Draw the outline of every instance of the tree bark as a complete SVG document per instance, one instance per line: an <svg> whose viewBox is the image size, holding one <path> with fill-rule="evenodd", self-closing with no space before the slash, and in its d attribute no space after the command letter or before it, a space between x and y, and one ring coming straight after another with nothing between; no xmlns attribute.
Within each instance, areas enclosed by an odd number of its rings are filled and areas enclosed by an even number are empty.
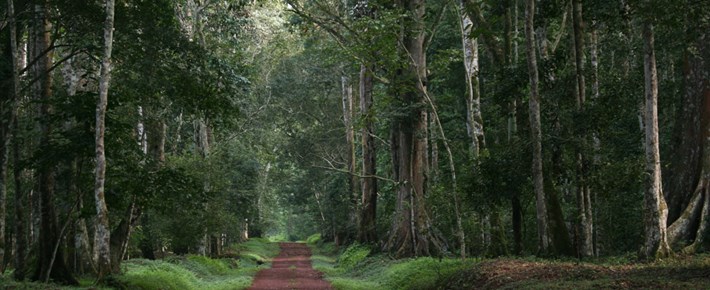
<svg viewBox="0 0 710 290"><path fill-rule="evenodd" d="M18 105L20 101L20 73L21 68L20 59L20 52L18 48L17 23L13 0L7 0L12 58L13 89L11 91L14 102L11 117L11 127L13 138L12 142L13 148L13 155L14 195L15 225L14 231L15 233L15 239L14 276L15 280L21 281L25 279L27 248L28 244L25 226L26 220L24 212L23 191L21 185L21 179L19 140L18 112Z"/></svg>
<svg viewBox="0 0 710 290"><path fill-rule="evenodd" d="M710 44L708 44L710 23L700 21L689 28L689 34L697 38L689 47L686 53L684 74L685 78L685 90L682 102L682 110L678 115L676 141L676 145L671 164L666 175L670 179L665 188L669 203L668 232L668 241L671 246L684 247L682 252L689 253L695 252L699 247L708 233L708 191L710 191L710 73ZM677 218L673 219L670 212L676 212Z"/></svg>
<svg viewBox="0 0 710 290"><path fill-rule="evenodd" d="M578 254L582 257L589 257L594 255L593 242L593 223L590 186L588 183L588 157L586 153L586 132L578 131L579 144L577 147L577 206L579 225ZM575 66L577 83L576 84L577 110L579 114L583 114L586 101L586 91L584 63L584 32L581 0L572 0L573 35ZM580 123L584 122L584 120L577 122Z"/></svg>
<svg viewBox="0 0 710 290"><path fill-rule="evenodd" d="M408 62L401 76L402 88L398 88L398 100L405 106L407 114L402 117L396 117L393 121L393 137L397 151L392 154L396 163L394 167L397 171L397 195L393 225L384 248L398 257L413 256L427 256L441 252L444 247L443 242L435 233L429 216L425 197L426 193L428 167L427 156L427 113L424 107L424 96L426 88L426 57L424 49L425 31L424 26L425 0L410 0L403 3L409 13L409 17L405 20L402 41Z"/></svg>
<svg viewBox="0 0 710 290"><path fill-rule="evenodd" d="M646 104L645 109L645 139L646 161L646 190L644 196L644 222L645 242L641 254L643 258L654 259L666 257L671 253L667 239L666 222L668 211L662 192L661 172L659 146L657 105L658 91L658 84L654 46L653 26L647 21L643 25L644 53L645 95Z"/></svg>
<svg viewBox="0 0 710 290"><path fill-rule="evenodd" d="M349 77L345 76L341 77L343 122L345 129L345 134L347 145L347 151L348 191L351 210L348 211L348 223L355 229L359 223L357 220L359 217L359 186L359 181L357 177L357 163L356 154L354 124L353 120L355 107L353 95L353 88Z"/></svg>
<svg viewBox="0 0 710 290"><path fill-rule="evenodd" d="M105 199L105 183L106 161L104 144L105 126L105 118L108 101L108 93L111 77L111 56L113 44L114 0L106 0L105 5L106 13L106 17L104 29L104 49L102 59L101 71L99 87L99 97L96 110L95 145L96 157L95 182L95 192L94 192L96 212L95 239L96 243L94 245L98 252L97 271L97 278L100 282L106 275L111 274L110 234L108 214L108 211Z"/></svg>
<svg viewBox="0 0 710 290"><path fill-rule="evenodd" d="M374 137L374 118L372 110L373 102L373 80L371 71L366 65L361 65L360 76L360 85L359 89L360 97L360 113L363 125L361 130L362 146L362 153L363 157L362 166L361 191L362 191L360 224L358 236L358 242L366 244L374 244L378 242L377 235L377 199L378 185L376 177L376 145Z"/></svg>
<svg viewBox="0 0 710 290"><path fill-rule="evenodd" d="M536 56L536 47L534 25L535 0L526 0L525 20L526 50L531 94L529 102L531 137L533 145L533 158L532 167L534 191L536 196L536 203L538 239L538 245L540 253L547 253L549 250L549 229L547 213L546 198L544 188L544 184L542 160L542 138L540 112L540 98L538 90L538 85L539 79Z"/></svg>
<svg viewBox="0 0 710 290"><path fill-rule="evenodd" d="M466 126L468 135L471 140L470 147L471 153L474 159L478 159L481 149L485 144L485 140L480 103L479 66L478 39L470 37L473 27L473 23L464 8L465 0L461 0L461 19L460 23L465 72L467 89L466 100L467 109L466 112Z"/></svg>
<svg viewBox="0 0 710 290"><path fill-rule="evenodd" d="M38 192L40 203L40 223L39 228L37 264L31 280L45 281L53 280L59 283L76 285L78 282L66 265L62 254L55 258L55 249L59 249L58 253L63 253L64 246L62 245L57 222L57 216L54 203L54 166L48 162L38 168ZM40 136L39 147L48 147L52 135L53 127L50 118L54 110L50 104L51 96L52 75L51 73L53 52L50 48L52 26L49 20L49 1L45 0L35 4L35 10L37 22L34 27L35 45L34 49L36 62L36 67L35 71L38 79L36 89L37 99L41 101L39 113L40 127ZM46 51L50 51L42 55L41 54Z"/></svg>

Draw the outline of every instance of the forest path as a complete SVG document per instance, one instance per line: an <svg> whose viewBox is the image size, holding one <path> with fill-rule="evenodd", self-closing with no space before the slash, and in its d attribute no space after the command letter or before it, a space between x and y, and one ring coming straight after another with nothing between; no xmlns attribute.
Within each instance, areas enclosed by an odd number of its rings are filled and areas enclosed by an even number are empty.
<svg viewBox="0 0 710 290"><path fill-rule="evenodd" d="M267 289L333 289L331 285L326 281L322 279L322 273L313 269L310 262L311 250L307 245L302 243L279 243L281 250L278 256L274 258L270 269L265 269L258 272L250 289L256 290Z"/></svg>

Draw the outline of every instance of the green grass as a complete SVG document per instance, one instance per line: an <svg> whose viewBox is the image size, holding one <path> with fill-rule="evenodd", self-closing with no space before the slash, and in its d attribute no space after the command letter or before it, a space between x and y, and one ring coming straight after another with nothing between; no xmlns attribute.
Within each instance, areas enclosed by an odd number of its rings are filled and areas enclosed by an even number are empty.
<svg viewBox="0 0 710 290"><path fill-rule="evenodd" d="M674 289L710 289L710 254L703 254L692 256L680 256L651 263L639 263L633 254L590 259L584 262L571 258L548 259L531 256L522 258L504 257L493 259L468 259L464 261L454 258L437 258L425 257L395 260L381 254L372 255L372 251L365 246L355 244L345 249L336 249L333 244L321 243L311 245L313 250L312 263L314 268L324 273L326 279L337 289L539 289L543 290L558 289L647 289L651 288Z"/></svg>
<svg viewBox="0 0 710 290"><path fill-rule="evenodd" d="M332 244L327 244L312 245L313 251L312 263L314 268L324 273L327 280L337 289L361 289L365 290L376 289L434 289L449 277L464 268L473 266L477 262L473 260L463 261L459 259L447 258L440 259L428 257L415 258L411 259L394 260L384 255L370 255L372 251L366 246L355 244L343 250L340 254L334 253Z"/></svg>
<svg viewBox="0 0 710 290"><path fill-rule="evenodd" d="M279 251L278 245L271 243L267 240L257 238L241 244L236 245L231 249L239 258L212 259L204 256L189 255L185 257L174 257L159 261L154 261L139 259L130 260L124 263L124 274L116 279L128 289L207 289L213 290L226 289L243 289L251 285L254 275L260 270L269 267L269 262Z"/></svg>
<svg viewBox="0 0 710 290"><path fill-rule="evenodd" d="M9 269L0 275L0 289L27 290L48 290L46 289L55 290L53 289L62 290L76 290L93 289L97 290L104 289L111 289L113 288L102 286L94 286L95 282L95 279L91 277L77 277L79 284L78 286L65 286L49 283L50 284L44 283L26 281L18 282L13 279L13 269Z"/></svg>
<svg viewBox="0 0 710 290"><path fill-rule="evenodd" d="M32 282L17 282L12 280L12 270L0 275L0 289L58 289L63 290L86 289L147 289L176 290L205 289L211 290L228 289L244 289L251 285L254 276L259 270L270 267L270 260L277 255L279 251L278 245L270 242L266 239L260 239L256 238L244 243L233 245L228 251L228 255L236 258L228 258L214 259L198 255L175 256L160 260L133 259L126 261L122 264L122 274L112 277L107 286L98 288L92 285L95 281L89 277L80 280L80 286L70 287Z"/></svg>

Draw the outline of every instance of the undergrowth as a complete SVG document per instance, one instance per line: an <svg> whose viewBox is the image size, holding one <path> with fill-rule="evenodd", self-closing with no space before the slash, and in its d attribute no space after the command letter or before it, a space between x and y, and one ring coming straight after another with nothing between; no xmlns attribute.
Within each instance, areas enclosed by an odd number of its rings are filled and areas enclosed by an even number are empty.
<svg viewBox="0 0 710 290"><path fill-rule="evenodd" d="M337 289L434 289L449 277L467 267L471 267L477 261L473 260L463 261L459 259L449 258L437 258L425 257L396 260L392 259L385 255L379 254L371 255L372 251L368 246L355 244L341 251L338 255L332 244L324 243L316 245L312 244L313 252L312 263L314 268L324 273L326 278Z"/></svg>
<svg viewBox="0 0 710 290"><path fill-rule="evenodd" d="M86 289L143 289L180 290L203 289L213 290L224 289L243 289L250 286L254 276L259 270L270 267L270 260L279 253L278 244L271 243L266 239L255 238L243 243L234 245L227 250L225 258L215 259L197 255L173 256L160 260L134 259L123 262L121 274L108 278L107 284L99 287L93 285L95 281L91 277L80 279L80 285L70 287L51 284L32 282L20 282L12 280L12 270L0 275L0 289L59 289L63 290Z"/></svg>
<svg viewBox="0 0 710 290"><path fill-rule="evenodd" d="M454 258L440 258L424 257L395 260L383 254L376 254L367 246L355 244L345 248L338 249L331 243L320 242L311 245L313 252L312 263L314 268L324 273L326 279L337 289L546 289L646 289L652 288L667 289L710 289L710 254L687 256L680 255L651 263L639 263L633 254L590 259L583 262L574 258L506 257L491 259L468 259L464 261Z"/></svg>
<svg viewBox="0 0 710 290"><path fill-rule="evenodd" d="M253 277L259 270L269 267L268 263L270 259L278 254L278 245L270 243L264 239L252 239L247 242L233 246L231 250L239 259L230 258L214 259L202 256L190 255L183 257L173 257L163 260L154 261L141 259L136 259L128 261L123 264L124 274L116 278L118 282L127 289L230 289L245 289L251 284Z"/></svg>

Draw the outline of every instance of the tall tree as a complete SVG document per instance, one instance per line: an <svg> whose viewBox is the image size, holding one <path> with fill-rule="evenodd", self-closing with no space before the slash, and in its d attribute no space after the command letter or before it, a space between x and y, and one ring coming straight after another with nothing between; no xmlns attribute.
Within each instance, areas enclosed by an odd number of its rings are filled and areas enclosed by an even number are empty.
<svg viewBox="0 0 710 290"><path fill-rule="evenodd" d="M483 122L481 110L479 71L479 62L478 39L472 36L473 27L473 23L465 8L465 0L461 0L461 8L462 12L460 13L461 21L460 26L461 28L464 66L465 70L467 91L466 89L466 124L467 132L471 141L470 149L474 159L478 158L481 148L485 146L485 136L483 128Z"/></svg>
<svg viewBox="0 0 710 290"><path fill-rule="evenodd" d="M102 280L105 275L111 273L110 234L108 211L105 199L105 191L104 187L105 183L106 161L104 144L105 126L105 118L108 101L108 93L111 77L111 55L113 46L114 14L114 0L106 0L105 4L106 18L104 26L104 44L101 68L99 88L99 96L96 109L95 144L96 159L95 180L95 204L96 208L95 245L98 256L97 266L98 274L98 280Z"/></svg>
<svg viewBox="0 0 710 290"><path fill-rule="evenodd" d="M40 281L47 281L51 279L58 282L77 285L77 281L66 265L64 260L62 240L57 222L57 215L55 207L55 185L54 166L52 161L46 160L40 166L37 177L40 214L37 260L36 267L32 279ZM39 145L41 151L50 147L53 130L51 117L53 113L52 98L52 89L53 49L51 40L52 26L50 19L50 0L44 0L34 3L35 22L33 26L33 45L32 58L35 62L33 77L37 80L34 93L36 100L40 101L39 118L40 122Z"/></svg>
<svg viewBox="0 0 710 290"><path fill-rule="evenodd" d="M357 171L356 144L354 122L355 112L355 99L353 95L353 86L348 76L341 76L341 83L342 106L343 116L343 123L345 127L345 134L347 145L347 156L348 186L348 195L352 209L350 210L348 223L357 228L359 215L358 197L360 196L359 187L359 181L357 175Z"/></svg>
<svg viewBox="0 0 710 290"><path fill-rule="evenodd" d="M593 242L593 222L590 186L588 180L588 174L589 160L585 145L587 136L584 132L578 132L579 144L577 150L577 206L579 222L579 256L588 257L594 255ZM577 110L580 115L584 112L586 100L586 91L584 61L584 41L585 37L583 16L582 15L582 0L572 0L573 40L574 45L573 54L575 59L576 81L576 98Z"/></svg>
<svg viewBox="0 0 710 290"><path fill-rule="evenodd" d="M361 213L359 221L358 241L362 243L373 244L377 242L377 199L378 185L376 177L377 172L376 161L376 150L374 125L373 98L373 82L371 66L361 65L359 80L360 108L360 115L362 119L361 138L362 160L362 168L361 189L362 193L361 204Z"/></svg>
<svg viewBox="0 0 710 290"><path fill-rule="evenodd" d="M685 246L682 252L691 253L696 252L707 238L710 220L710 149L710 111L707 106L710 102L710 46L708 39L710 39L710 4L703 2L690 2L685 11L692 11L686 18L686 36L691 40L684 53L684 90L674 132L675 144L668 170L664 172L663 188L669 208L668 221L668 241L671 246Z"/></svg>
<svg viewBox="0 0 710 290"><path fill-rule="evenodd" d="M427 63L425 49L425 20L426 0L408 0L401 3L406 12L403 22L403 34L401 40L404 65L397 84L397 99L404 113L394 118L392 126L392 151L394 172L397 183L397 195L392 227L384 247L399 257L430 255L440 252L444 248L443 241L433 229L427 206L426 197L428 167L427 154L427 137L428 115L425 109Z"/></svg>
<svg viewBox="0 0 710 290"><path fill-rule="evenodd" d="M531 137L533 145L533 156L532 167L534 191L536 196L536 203L538 242L539 251L546 254L549 250L549 229L547 211L546 198L544 188L544 181L542 161L542 138L540 112L540 98L538 88L539 77L536 56L536 45L534 25L535 4L535 0L526 0L525 19L526 51L529 76L530 88L529 112L530 118Z"/></svg>
<svg viewBox="0 0 710 290"><path fill-rule="evenodd" d="M662 193L661 172L659 145L658 118L658 77L656 69L656 60L654 48L653 25L647 20L643 25L644 54L645 98L645 140L646 162L646 190L644 196L644 222L645 242L641 254L644 258L651 259L662 258L670 255L670 248L668 244L666 222L668 211L666 203Z"/></svg>
<svg viewBox="0 0 710 290"><path fill-rule="evenodd" d="M7 0L10 35L10 44L12 55L12 81L13 87L11 92L14 105L11 115L12 119L13 148L14 170L14 189L15 231L14 276L16 280L24 280L27 250L28 242L25 227L25 220L23 198L20 179L19 156L19 143L17 138L18 130L17 117L18 111L18 106L20 99L20 72L21 68L20 59L20 52L18 46L18 27L17 14L15 13L14 0Z"/></svg>

